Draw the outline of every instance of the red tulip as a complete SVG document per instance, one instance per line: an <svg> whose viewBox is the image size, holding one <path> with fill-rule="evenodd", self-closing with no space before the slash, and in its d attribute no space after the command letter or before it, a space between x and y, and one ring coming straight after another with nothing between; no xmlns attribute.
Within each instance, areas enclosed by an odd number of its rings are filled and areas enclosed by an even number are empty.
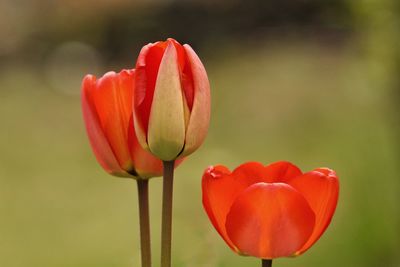
<svg viewBox="0 0 400 267"><path fill-rule="evenodd" d="M242 165L231 172L225 167L220 165L208 168L205 172L202 180L203 204L208 216L215 228L232 250L242 255L248 255L266 259L300 255L311 247L320 237L329 225L337 204L339 187L338 179L334 171L326 168L319 168L303 174L299 168L288 162L277 162L265 167L261 164L256 162L250 162Z"/></svg>
<svg viewBox="0 0 400 267"><path fill-rule="evenodd" d="M210 94L209 83L204 66L192 48L188 44L182 45L173 39L169 39L164 42L151 43L143 47L139 55L136 66L136 74L135 83L136 87L134 103L135 128L140 144L159 158L166 161L173 160L190 154L196 150L204 140L207 133L210 117Z"/></svg>
<svg viewBox="0 0 400 267"><path fill-rule="evenodd" d="M139 144L133 127L132 102L134 90L134 82L135 70L124 70L119 73L109 72L102 77L98 79L92 75L88 75L83 79L82 88L82 106L84 119L88 136L94 153L98 161L105 170L113 175L125 177L144 178L162 175L162 162L146 151Z"/></svg>

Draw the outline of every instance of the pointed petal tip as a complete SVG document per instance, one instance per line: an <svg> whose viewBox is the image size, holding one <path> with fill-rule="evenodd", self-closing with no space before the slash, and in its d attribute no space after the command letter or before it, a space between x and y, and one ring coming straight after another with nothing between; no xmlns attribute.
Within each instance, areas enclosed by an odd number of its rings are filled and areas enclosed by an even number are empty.
<svg viewBox="0 0 400 267"><path fill-rule="evenodd" d="M286 182L291 179L300 175L302 175L302 170L292 163L288 161L277 161L266 166L265 169L265 175L268 176L270 181L273 182Z"/></svg>
<svg viewBox="0 0 400 267"><path fill-rule="evenodd" d="M120 76L121 74L128 75L133 75L135 73L135 69L123 69L119 72Z"/></svg>
<svg viewBox="0 0 400 267"><path fill-rule="evenodd" d="M88 74L83 77L81 85L82 91L83 92L87 90L92 87L95 83L97 79L95 78L97 77L91 74Z"/></svg>
<svg viewBox="0 0 400 267"><path fill-rule="evenodd" d="M173 41L172 40L168 40L167 43L167 45L165 49L163 57L165 57L169 56L174 58L175 61L177 57L177 51Z"/></svg>
<svg viewBox="0 0 400 267"><path fill-rule="evenodd" d="M261 167L264 168L263 164L259 163L261 162L253 161L248 161L250 162L246 162L240 165L234 169L233 173L234 173L243 169L257 168Z"/></svg>
<svg viewBox="0 0 400 267"><path fill-rule="evenodd" d="M315 171L319 172L329 177L336 177L337 179L337 175L335 171L329 168L325 167L321 167L314 170Z"/></svg>
<svg viewBox="0 0 400 267"><path fill-rule="evenodd" d="M179 46L183 46L179 43L181 42L179 42L175 39L170 37L171 38L167 38L166 42L170 43L174 43L172 44Z"/></svg>
<svg viewBox="0 0 400 267"><path fill-rule="evenodd" d="M226 167L222 165L216 165L214 166L209 166L204 172L203 176L209 178L214 178L214 179L222 177L222 176L230 173L229 169Z"/></svg>
<svg viewBox="0 0 400 267"><path fill-rule="evenodd" d="M92 74L86 74L83 79L84 80L96 80L96 76Z"/></svg>
<svg viewBox="0 0 400 267"><path fill-rule="evenodd" d="M288 161L282 160L267 164L266 167L267 168L279 168L283 170L281 171L288 171L293 170L291 171L302 173L301 169L299 167L292 163Z"/></svg>
<svg viewBox="0 0 400 267"><path fill-rule="evenodd" d="M119 75L114 71L108 71L98 78L94 75L92 74L88 74L84 76L83 81L83 85L86 83L94 83L101 82L102 80L111 78L117 76L115 75ZM129 71L124 69L119 73L123 73L125 71Z"/></svg>
<svg viewBox="0 0 400 267"><path fill-rule="evenodd" d="M109 71L105 73L104 74L100 79L108 78L113 77L118 74L114 71Z"/></svg>

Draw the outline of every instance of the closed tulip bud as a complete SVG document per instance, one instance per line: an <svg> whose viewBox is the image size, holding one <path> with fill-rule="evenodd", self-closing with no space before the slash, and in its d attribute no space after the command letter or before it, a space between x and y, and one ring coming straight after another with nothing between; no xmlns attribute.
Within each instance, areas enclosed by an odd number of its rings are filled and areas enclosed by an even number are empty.
<svg viewBox="0 0 400 267"><path fill-rule="evenodd" d="M101 166L108 172L116 176L138 178L143 179L162 175L162 162L147 151L142 148L138 142L134 129L132 110L132 100L134 92L134 82L135 70L124 70L119 73L109 72L102 77L98 79L92 75L88 75L83 79L82 88L82 105L84 121L89 139L94 153Z"/></svg>
<svg viewBox="0 0 400 267"><path fill-rule="evenodd" d="M151 43L143 47L139 55L136 66L134 107L135 129L140 145L162 160L168 161L188 155L195 151L203 142L207 133L210 117L210 92L209 83L204 66L192 48L188 44L182 45L171 38L164 42Z"/></svg>

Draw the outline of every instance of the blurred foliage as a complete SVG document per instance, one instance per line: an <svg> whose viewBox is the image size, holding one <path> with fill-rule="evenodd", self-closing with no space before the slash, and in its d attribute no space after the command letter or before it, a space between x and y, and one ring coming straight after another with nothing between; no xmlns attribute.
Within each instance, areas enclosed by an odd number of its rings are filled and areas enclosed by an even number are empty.
<svg viewBox="0 0 400 267"><path fill-rule="evenodd" d="M205 144L177 170L174 217L174 267L224 267L259 266L258 260L246 257L240 257L231 252L210 224L201 206L200 178L207 165L221 163L233 168L244 161L255 160L267 163L284 159L296 163L305 171L321 166L331 167L338 172L342 185L337 213L326 233L316 245L298 259L276 259L274 266L339 266L400 267L397 249L400 245L400 182L397 171L399 161L400 89L399 3L395 0L327 1L306 0L296 1L171 1L131 2L126 0L110 1L21 1L0 1L0 32L3 38L0 44L0 151L0 266L15 267L29 266L136 267L140 265L135 182L127 179L112 178L102 171L91 153L81 117L79 87L82 76L89 72L99 75L107 70L131 67L142 44L172 36L195 47L207 68L212 87L213 112L209 135ZM151 206L154 264L158 266L159 247L161 179L153 179L151 183Z"/></svg>
<svg viewBox="0 0 400 267"><path fill-rule="evenodd" d="M358 28L359 32L359 40L361 49L366 61L366 70L369 74L370 82L373 83L377 90L383 90L388 89L388 96L392 101L387 110L393 120L394 125L400 133L400 78L399 74L400 70L400 2L395 0L388 0L378 1L365 0L357 2L349 1L352 10L355 18L355 24Z"/></svg>
<svg viewBox="0 0 400 267"><path fill-rule="evenodd" d="M131 52L137 50L145 44L149 42L173 36L183 42L189 42L197 48L208 46L214 51L216 45L230 41L250 39L263 37L270 32L273 35L292 34L299 30L299 34L303 33L314 34L329 30L330 34L351 31L351 21L350 10L344 0L327 0L322 2L317 0L283 1L267 1L259 0L241 1L237 0L231 1L137 1L131 2L126 0L110 1L105 0L95 3L91 0L81 1L72 0L66 1L48 1L44 0L28 1L23 5L17 1L6 0L0 12L4 13L3 21L0 25L0 33L6 37L0 50L0 56L9 54L13 57L22 57L37 62L49 49L63 42L77 40L85 42L96 47L107 60L126 63L131 61L134 56Z"/></svg>

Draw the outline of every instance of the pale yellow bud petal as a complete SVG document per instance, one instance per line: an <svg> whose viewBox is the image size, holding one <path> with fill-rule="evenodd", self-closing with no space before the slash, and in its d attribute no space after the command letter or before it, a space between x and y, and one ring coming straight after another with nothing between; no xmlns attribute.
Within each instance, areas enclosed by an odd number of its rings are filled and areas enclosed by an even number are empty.
<svg viewBox="0 0 400 267"><path fill-rule="evenodd" d="M150 114L147 139L150 150L156 156L165 161L173 160L179 155L183 148L185 140L185 120L182 91L179 73L176 48L171 42L166 49L159 67Z"/></svg>

